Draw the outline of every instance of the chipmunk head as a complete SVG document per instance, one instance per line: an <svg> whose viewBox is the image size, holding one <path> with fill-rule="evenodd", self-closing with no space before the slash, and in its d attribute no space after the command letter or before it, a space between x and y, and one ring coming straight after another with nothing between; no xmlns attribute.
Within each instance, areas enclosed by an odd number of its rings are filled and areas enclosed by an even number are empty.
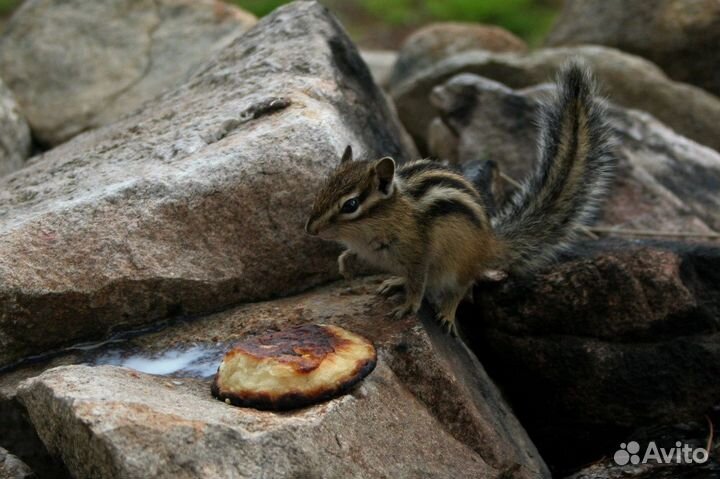
<svg viewBox="0 0 720 479"><path fill-rule="evenodd" d="M357 224L365 219L372 208L377 204L393 196L395 186L393 182L395 171L395 161L388 157L371 161L352 161L352 148L347 146L339 165L330 175L320 188L316 196L310 217L306 224L306 230L309 234L318 235L327 239L341 239L347 236Z"/></svg>

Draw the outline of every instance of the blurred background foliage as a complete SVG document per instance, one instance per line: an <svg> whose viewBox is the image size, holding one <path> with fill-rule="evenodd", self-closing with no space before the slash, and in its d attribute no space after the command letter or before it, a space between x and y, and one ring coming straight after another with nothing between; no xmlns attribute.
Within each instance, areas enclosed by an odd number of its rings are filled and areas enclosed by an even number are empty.
<svg viewBox="0 0 720 479"><path fill-rule="evenodd" d="M396 49L404 37L422 24L434 21L457 21L486 23L502 26L525 40L532 46L538 44L549 29L563 0L320 0L338 15L356 41L364 47ZM262 17L289 0L226 0ZM0 16L7 16L23 0L0 0Z"/></svg>
<svg viewBox="0 0 720 479"><path fill-rule="evenodd" d="M563 0L320 0L337 14L357 42L365 47L384 48L399 48L398 42L421 25L435 21L457 21L486 23L501 26L511 31L532 45L537 45L549 30ZM260 16L267 14L278 6L288 2L286 0L235 0L234 3Z"/></svg>
<svg viewBox="0 0 720 479"><path fill-rule="evenodd" d="M0 14L2 15L6 15L10 13L20 2L21 4L20 0L0 0Z"/></svg>

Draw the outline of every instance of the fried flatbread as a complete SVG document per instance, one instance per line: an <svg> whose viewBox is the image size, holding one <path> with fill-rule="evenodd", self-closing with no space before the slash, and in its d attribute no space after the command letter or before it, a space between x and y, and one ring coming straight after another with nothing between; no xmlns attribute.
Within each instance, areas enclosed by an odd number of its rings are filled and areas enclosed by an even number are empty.
<svg viewBox="0 0 720 479"><path fill-rule="evenodd" d="M371 372L376 364L376 350L367 339L336 326L326 325L303 325L254 337L240 343L227 353L219 367L212 386L212 394L217 398L238 406L275 410L284 410L298 408L326 400L346 392Z"/></svg>

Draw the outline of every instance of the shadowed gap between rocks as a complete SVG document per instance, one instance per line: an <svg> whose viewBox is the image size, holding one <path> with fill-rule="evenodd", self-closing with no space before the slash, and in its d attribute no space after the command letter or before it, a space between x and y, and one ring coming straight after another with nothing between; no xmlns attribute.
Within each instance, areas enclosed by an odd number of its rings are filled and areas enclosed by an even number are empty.
<svg viewBox="0 0 720 479"><path fill-rule="evenodd" d="M554 473L563 476L614 452L620 443L640 428L663 425L671 426L690 421L703 425L707 413L717 421L720 402L720 293L720 250L709 246L653 241L608 240L584 243L562 257L560 263L530 278L511 278L507 283L476 287L474 305L464 304L458 315L469 344L503 392Z"/></svg>

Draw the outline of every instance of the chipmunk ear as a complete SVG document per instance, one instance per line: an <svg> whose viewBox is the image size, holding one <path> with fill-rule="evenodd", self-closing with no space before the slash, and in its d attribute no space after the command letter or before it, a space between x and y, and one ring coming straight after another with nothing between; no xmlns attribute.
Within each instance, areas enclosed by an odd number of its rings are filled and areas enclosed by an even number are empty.
<svg viewBox="0 0 720 479"><path fill-rule="evenodd" d="M375 170L379 183L379 191L388 197L393 191L393 181L395 170L395 163L393 159L389 157L384 157L375 163Z"/></svg>
<svg viewBox="0 0 720 479"><path fill-rule="evenodd" d="M348 145L345 150L341 158L340 164L341 163L342 164L353 160L353 153L351 145Z"/></svg>

